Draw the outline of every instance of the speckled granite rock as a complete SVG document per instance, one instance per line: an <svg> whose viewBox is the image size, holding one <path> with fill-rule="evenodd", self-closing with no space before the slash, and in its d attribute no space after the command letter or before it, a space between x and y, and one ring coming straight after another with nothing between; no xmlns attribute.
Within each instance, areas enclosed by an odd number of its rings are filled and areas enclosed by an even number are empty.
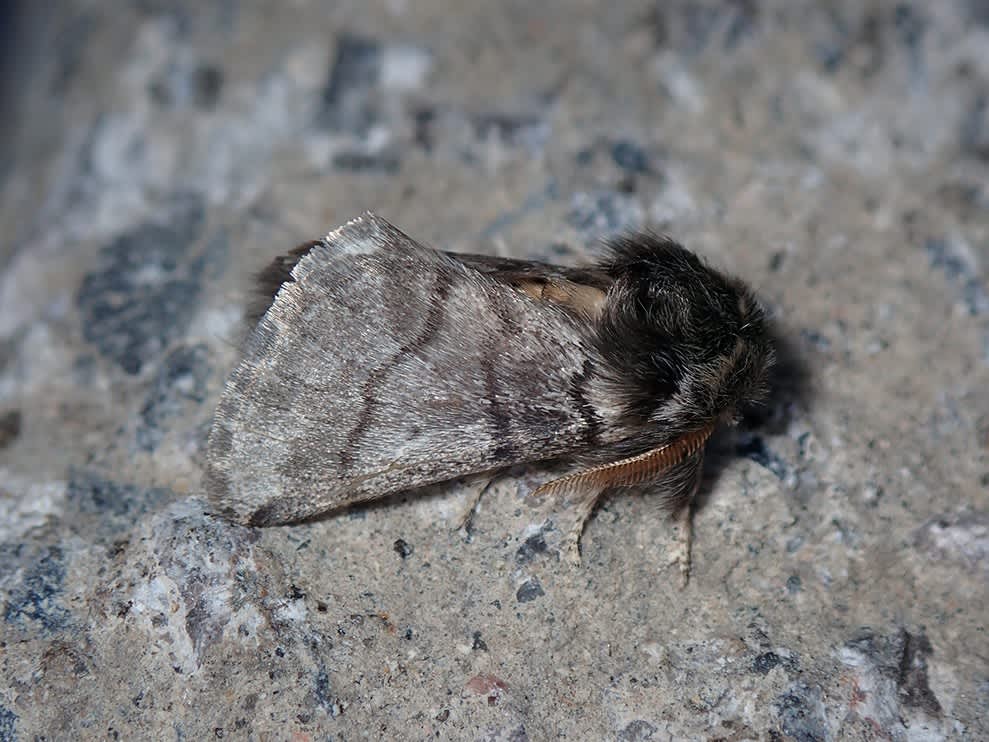
<svg viewBox="0 0 989 742"><path fill-rule="evenodd" d="M461 3L448 0L318 3L71 2L26 32L0 159L2 257L0 300L0 740L125 738L346 739L985 739L989 734L989 393L989 6L984 2L628 2ZM698 252L753 281L776 314L787 354L768 412L716 440L696 526L693 582L682 592L665 560L673 532L649 498L611 497L588 525L580 570L558 560L566 513L528 497L542 474L525 470L503 480L484 501L469 539L451 530L465 498L455 487L391 500L298 527L251 531L211 517L200 496L203 447L213 405L236 356L250 274L269 257L371 208L435 246L577 261L601 234L642 223L668 230Z"/></svg>

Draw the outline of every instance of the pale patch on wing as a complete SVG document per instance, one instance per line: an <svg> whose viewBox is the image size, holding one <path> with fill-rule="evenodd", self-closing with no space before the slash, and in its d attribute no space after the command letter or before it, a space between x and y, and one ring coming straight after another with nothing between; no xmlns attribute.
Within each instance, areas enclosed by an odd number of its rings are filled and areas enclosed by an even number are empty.
<svg viewBox="0 0 989 742"><path fill-rule="evenodd" d="M606 301L606 292L591 286L561 279L529 280L519 280L516 285L521 291L535 299L560 305L571 310L589 320L593 320L600 316L603 311Z"/></svg>

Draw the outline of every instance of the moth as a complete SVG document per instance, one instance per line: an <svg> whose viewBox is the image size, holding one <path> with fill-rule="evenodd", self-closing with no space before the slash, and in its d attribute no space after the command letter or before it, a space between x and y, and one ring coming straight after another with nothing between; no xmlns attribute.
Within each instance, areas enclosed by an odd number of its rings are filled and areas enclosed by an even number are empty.
<svg viewBox="0 0 989 742"><path fill-rule="evenodd" d="M579 537L599 495L611 489L637 487L654 493L689 526L689 505L700 483L705 442L719 424L735 422L744 406L764 399L773 352L762 307L746 284L706 266L698 257L670 239L644 231L608 240L601 260L581 269L542 262L446 252L423 246L380 217L368 213L272 262L260 277L264 299L241 361L226 382L208 439L205 472L207 497L219 513L252 527L289 523L398 492L529 462L567 461L574 472L538 487L536 495L566 495L577 503L578 520L566 541L570 556L579 560ZM675 556L685 571L689 562L689 530Z"/></svg>

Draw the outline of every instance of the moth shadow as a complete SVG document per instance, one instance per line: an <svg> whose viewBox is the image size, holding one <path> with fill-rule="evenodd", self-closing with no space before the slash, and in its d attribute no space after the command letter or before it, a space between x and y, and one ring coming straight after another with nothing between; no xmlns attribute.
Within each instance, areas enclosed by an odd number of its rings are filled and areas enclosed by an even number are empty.
<svg viewBox="0 0 989 742"><path fill-rule="evenodd" d="M772 325L769 331L775 347L776 361L770 373L768 399L764 404L744 410L738 426L717 431L707 445L702 483L694 500L694 509L701 509L706 505L725 468L739 456L747 457L763 466L765 462L754 449L761 450L761 436L777 436L786 434L796 420L804 416L814 405L814 389L811 368L791 338L783 333L778 326ZM760 444L753 447L754 441Z"/></svg>
<svg viewBox="0 0 989 742"><path fill-rule="evenodd" d="M778 435L786 433L794 421L813 407L815 391L811 367L793 340L793 336L784 334L779 326L774 324L769 327L770 336L774 344L776 360L770 372L768 401L764 404L745 411L740 426L740 430L749 431L757 429L768 435Z"/></svg>

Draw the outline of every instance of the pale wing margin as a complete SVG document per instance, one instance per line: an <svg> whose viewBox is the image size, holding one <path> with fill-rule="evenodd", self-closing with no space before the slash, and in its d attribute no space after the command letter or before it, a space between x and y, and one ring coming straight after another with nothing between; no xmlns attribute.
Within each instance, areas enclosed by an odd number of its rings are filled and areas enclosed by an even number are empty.
<svg viewBox="0 0 989 742"><path fill-rule="evenodd" d="M213 505L233 518L260 525L304 519L340 506L515 463L578 453L593 443L597 421L580 393L593 366L587 327L575 316L489 277L446 254L422 246L380 218L368 214L333 232L301 259L249 339L242 362L231 375L217 409L207 451L206 488Z"/></svg>

